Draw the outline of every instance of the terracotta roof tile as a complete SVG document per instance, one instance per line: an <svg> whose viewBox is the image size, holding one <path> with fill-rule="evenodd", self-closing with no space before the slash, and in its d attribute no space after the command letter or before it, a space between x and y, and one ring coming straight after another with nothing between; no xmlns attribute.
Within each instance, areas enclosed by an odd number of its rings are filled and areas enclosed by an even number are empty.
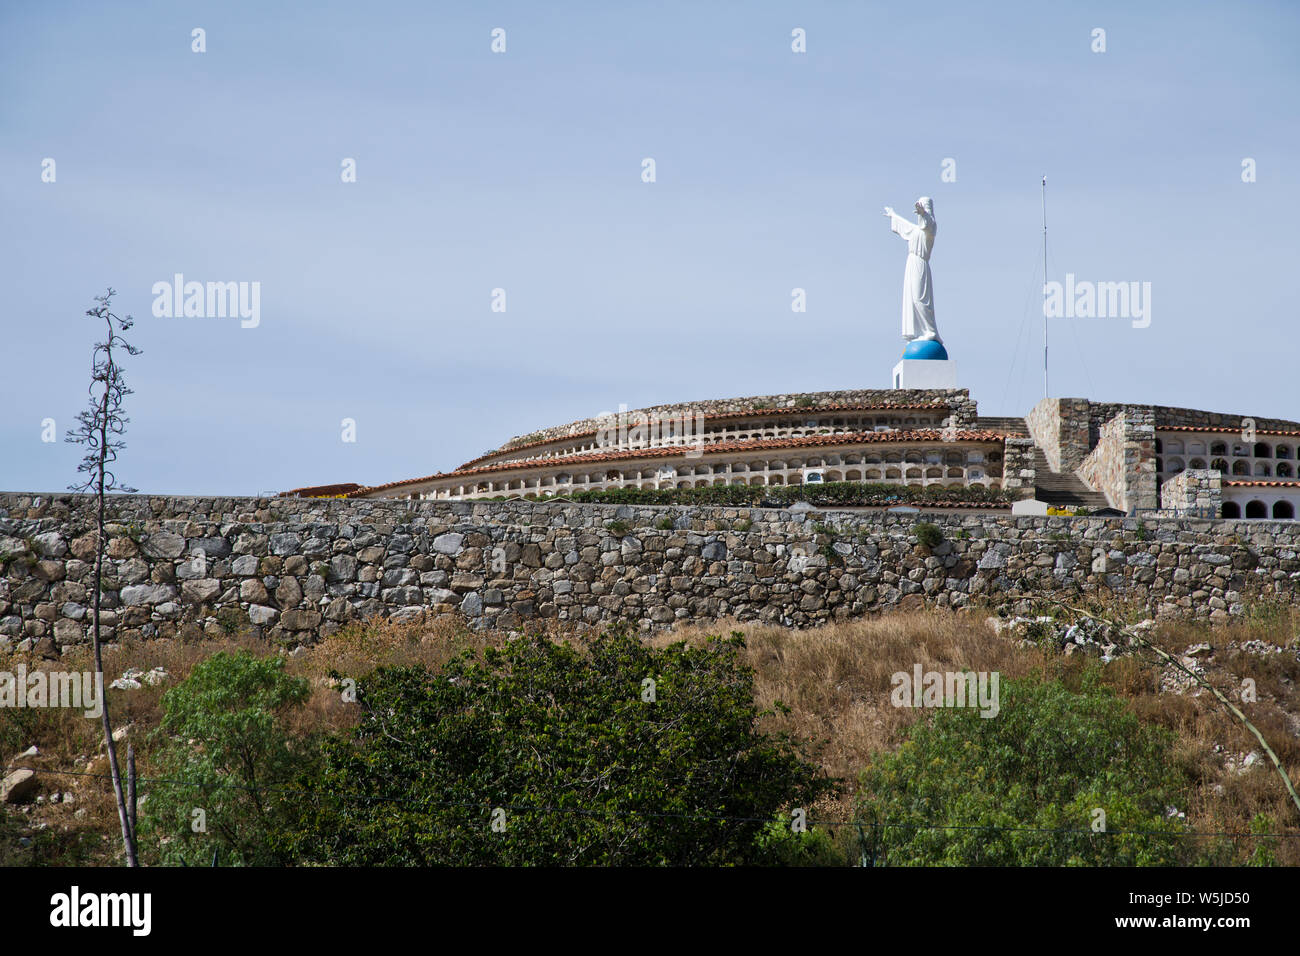
<svg viewBox="0 0 1300 956"><path fill-rule="evenodd" d="M1300 489L1300 480L1238 479L1239 480L1223 479L1220 485L1235 487L1287 487Z"/></svg>
<svg viewBox="0 0 1300 956"><path fill-rule="evenodd" d="M302 487L279 493L278 497L316 497L333 496L350 493L361 488L359 484L350 482L315 486Z"/></svg>
<svg viewBox="0 0 1300 956"><path fill-rule="evenodd" d="M1231 427L1169 426L1156 425L1156 432L1167 431L1212 433L1231 434L1240 434L1242 430L1240 427ZM1256 429L1256 435L1296 436L1300 436L1300 430Z"/></svg>
<svg viewBox="0 0 1300 956"><path fill-rule="evenodd" d="M573 464L587 464L644 459L684 457L681 449L661 448L627 449L611 452L590 453L529 461L501 463L364 487L352 492L350 496L361 496L372 492L447 478L469 477L474 475ZM888 444L945 441L945 431L940 429L917 429L908 431L864 432L796 438L723 442L705 446L705 455L721 453L769 449L773 450L865 444ZM959 430L951 435L951 440L973 442L1001 442L1007 437L1002 433L990 430Z"/></svg>
<svg viewBox="0 0 1300 956"><path fill-rule="evenodd" d="M771 417L828 411L918 410L931 411L951 410L951 405L941 402L896 403L885 402L881 403L835 404L811 406L804 408L792 407L706 414L704 420L713 422L756 417ZM515 445L507 444L463 463L457 470L463 470L489 458L499 455L566 440L587 437L597 434L596 428ZM660 425L693 420L693 416L684 415L672 418L658 419ZM633 411L626 413L631 416Z"/></svg>

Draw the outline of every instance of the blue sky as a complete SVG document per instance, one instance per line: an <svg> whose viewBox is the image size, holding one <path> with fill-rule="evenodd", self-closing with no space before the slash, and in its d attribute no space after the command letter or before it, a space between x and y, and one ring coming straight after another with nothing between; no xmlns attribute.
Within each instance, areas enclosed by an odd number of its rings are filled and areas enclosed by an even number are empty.
<svg viewBox="0 0 1300 956"><path fill-rule="evenodd" d="M1048 175L1049 278L1151 282L1151 327L1119 319L1052 319L1052 393L1300 419L1293 288L1300 203L1300 7L1281 3L950 4L774 3L391 3L48 3L0 6L0 268L5 294L0 399L0 489L59 490L75 479L79 448L41 441L42 420L54 418L60 438L84 403L95 327L83 312L111 284L144 353L127 363L129 432L118 475L145 492L249 494L333 481L376 483L448 470L515 435L619 407L731 396L888 385L897 355L904 247L880 212L931 194L940 226L932 260L939 330L983 414L1025 414L1041 396L1041 175ZM189 280L261 282L261 324L243 329L236 318L154 318L152 285L178 272ZM792 288L807 290L807 313L791 313ZM357 183L340 182L343 158L357 160ZM507 312L491 312L492 289L506 289ZM793 28L806 30L807 53L791 52ZM191 52L193 28L206 30L206 53ZM341 441L341 419L356 420L356 442ZM655 159L657 182L641 182L643 158ZM495 27L506 30L506 53L489 49ZM1255 160L1257 182L1242 183L1242 159ZM56 182L41 182L43 159L56 160ZM1106 52L1092 52L1094 28L1106 30ZM956 160L956 182L940 181L946 158Z"/></svg>

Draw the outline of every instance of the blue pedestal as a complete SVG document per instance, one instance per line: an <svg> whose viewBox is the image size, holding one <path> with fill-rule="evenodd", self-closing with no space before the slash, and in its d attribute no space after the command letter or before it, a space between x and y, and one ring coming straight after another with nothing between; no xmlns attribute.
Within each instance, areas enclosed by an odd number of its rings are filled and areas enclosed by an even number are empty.
<svg viewBox="0 0 1300 956"><path fill-rule="evenodd" d="M936 340L913 340L906 345L902 358L906 360L947 360L949 356L943 344Z"/></svg>

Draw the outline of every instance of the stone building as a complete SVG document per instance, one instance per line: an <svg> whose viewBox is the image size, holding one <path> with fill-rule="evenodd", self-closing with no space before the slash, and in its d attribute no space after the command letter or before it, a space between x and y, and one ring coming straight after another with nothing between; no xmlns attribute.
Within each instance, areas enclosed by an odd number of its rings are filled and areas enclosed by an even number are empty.
<svg viewBox="0 0 1300 956"><path fill-rule="evenodd" d="M295 489L285 495L440 500L561 496L583 490L693 488L721 485L773 487L825 482L858 482L1003 490L1032 514L1035 506L1145 513L1194 514L1217 517L1294 519L1300 502L1300 423L1162 406L1095 402L1085 399L1043 399L1024 418L980 416L967 389L860 390L761 396L666 405L604 414L519 436L452 470L370 486L330 485Z"/></svg>

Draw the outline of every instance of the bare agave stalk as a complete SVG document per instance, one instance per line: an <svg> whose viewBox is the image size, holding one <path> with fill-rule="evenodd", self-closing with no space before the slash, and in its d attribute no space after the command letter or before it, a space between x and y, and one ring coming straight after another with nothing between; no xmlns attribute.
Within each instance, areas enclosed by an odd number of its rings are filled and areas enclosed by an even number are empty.
<svg viewBox="0 0 1300 956"><path fill-rule="evenodd" d="M1200 674L1189 668L1171 654L1156 645L1134 628L1112 619L1069 605L1062 601L1050 597L1031 595L1015 595L1015 597L1047 601L1063 609L1107 625L1130 637L1134 643L1154 653L1166 663L1173 666L1210 693L1238 720L1243 724L1256 739L1269 758L1297 809L1300 813L1300 797L1286 770L1262 733L1229 698Z"/></svg>
<svg viewBox="0 0 1300 956"><path fill-rule="evenodd" d="M77 470L88 476L82 484L69 486L72 491L92 491L96 496L96 520L97 524L92 623L92 644L96 676L102 690L104 683L101 635L101 586L105 547L106 493L115 491L129 493L137 489L119 485L110 467L125 444L120 438L129 419L122 414L122 399L132 391L126 387L114 355L114 349L135 356L141 352L117 334L132 327L133 318L120 318L110 310L114 290L110 287L104 296L96 297L97 306L87 311L87 315L104 321L108 331L107 341L96 343L92 355L92 375L90 407L77 415L78 426L67 436L67 441L87 446L88 452ZM103 730L128 866L139 866L134 828L124 792L107 700L101 689Z"/></svg>

